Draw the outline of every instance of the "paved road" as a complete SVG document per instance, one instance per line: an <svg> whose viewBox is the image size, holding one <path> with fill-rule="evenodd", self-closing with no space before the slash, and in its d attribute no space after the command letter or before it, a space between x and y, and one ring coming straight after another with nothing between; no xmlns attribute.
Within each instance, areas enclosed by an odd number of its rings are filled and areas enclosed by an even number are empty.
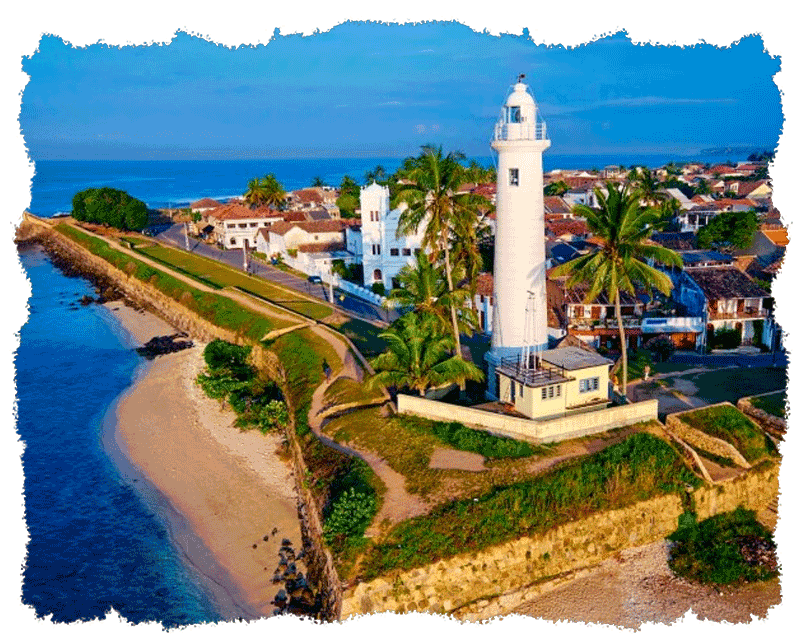
<svg viewBox="0 0 800 640"><path fill-rule="evenodd" d="M788 363L788 356L785 352L771 353L752 355L718 355L710 354L704 355L691 352L677 352L670 358L670 362L711 366L767 367L771 366L786 367Z"/></svg>
<svg viewBox="0 0 800 640"><path fill-rule="evenodd" d="M329 302L328 287L320 284L313 284L304 279L253 259L250 265L249 273L319 299ZM391 322L399 316L393 309L388 311L379 306L360 299L337 289L334 294L333 304L353 315L368 321ZM241 250L226 250L189 238L189 251L222 262L240 270L243 268L243 255ZM187 249L183 224L175 224L155 236L159 240L171 243L181 248Z"/></svg>

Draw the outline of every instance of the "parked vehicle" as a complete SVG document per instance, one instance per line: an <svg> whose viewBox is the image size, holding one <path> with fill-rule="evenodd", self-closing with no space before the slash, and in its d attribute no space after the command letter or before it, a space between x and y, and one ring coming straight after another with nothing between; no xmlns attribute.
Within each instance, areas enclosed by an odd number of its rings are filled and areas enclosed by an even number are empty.
<svg viewBox="0 0 800 640"><path fill-rule="evenodd" d="M313 275L308 277L308 282L314 284L322 284L322 280L320 276L316 275Z"/></svg>

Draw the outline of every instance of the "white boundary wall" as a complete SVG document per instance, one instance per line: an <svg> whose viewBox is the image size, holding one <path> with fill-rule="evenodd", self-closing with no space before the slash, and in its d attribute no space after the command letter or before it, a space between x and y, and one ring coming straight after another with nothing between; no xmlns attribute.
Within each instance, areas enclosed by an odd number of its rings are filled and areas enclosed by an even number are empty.
<svg viewBox="0 0 800 640"><path fill-rule="evenodd" d="M457 421L474 428L488 431L495 434L538 443L554 442L604 432L608 430L641 422L658 419L658 400L652 400L592 411L541 421L515 417L426 399L414 396L399 394L397 398L398 412L440 421Z"/></svg>

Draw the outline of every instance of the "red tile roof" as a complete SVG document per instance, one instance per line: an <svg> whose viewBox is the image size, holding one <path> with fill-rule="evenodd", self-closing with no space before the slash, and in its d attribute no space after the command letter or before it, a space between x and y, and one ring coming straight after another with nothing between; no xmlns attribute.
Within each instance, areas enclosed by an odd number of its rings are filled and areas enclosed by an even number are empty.
<svg viewBox="0 0 800 640"><path fill-rule="evenodd" d="M293 211L291 212L284 212L282 215L284 222L303 222L307 220L305 212L299 212Z"/></svg>
<svg viewBox="0 0 800 640"><path fill-rule="evenodd" d="M191 202L190 208L194 209L211 208L219 207L223 204L211 198L206 197L192 203Z"/></svg>
<svg viewBox="0 0 800 640"><path fill-rule="evenodd" d="M564 220L550 221L546 223L546 229L554 234L555 237L559 237L564 235L585 236L589 234L589 229L587 223L582 220L573 219L571 220Z"/></svg>
<svg viewBox="0 0 800 640"><path fill-rule="evenodd" d="M207 218L213 218L219 220L248 219L279 218L281 214L274 210L267 208L251 209L239 203L229 203L218 207L207 213Z"/></svg>
<svg viewBox="0 0 800 640"><path fill-rule="evenodd" d="M346 249L344 243L338 242L330 242L328 243L310 243L298 245L298 251L304 253L321 253L325 252L342 251Z"/></svg>
<svg viewBox="0 0 800 640"><path fill-rule="evenodd" d="M571 213L571 207L559 196L545 196L544 199L545 211L554 214L560 214Z"/></svg>
<svg viewBox="0 0 800 640"><path fill-rule="evenodd" d="M301 203L323 203L323 197L321 192L314 188L308 188L295 191L294 195Z"/></svg>
<svg viewBox="0 0 800 640"><path fill-rule="evenodd" d="M487 296L493 296L493 273L483 272L477 276L476 289L477 294Z"/></svg>
<svg viewBox="0 0 800 640"><path fill-rule="evenodd" d="M315 233L342 232L347 225L341 220L319 220L321 221L299 222L276 222L267 230L277 235L284 235L291 229L296 227L310 234Z"/></svg>

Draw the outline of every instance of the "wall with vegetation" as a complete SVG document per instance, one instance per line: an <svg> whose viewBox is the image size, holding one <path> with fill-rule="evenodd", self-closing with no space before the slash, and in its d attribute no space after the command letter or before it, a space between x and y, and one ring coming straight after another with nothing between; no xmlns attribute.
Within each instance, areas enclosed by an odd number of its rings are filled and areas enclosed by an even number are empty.
<svg viewBox="0 0 800 640"><path fill-rule="evenodd" d="M353 615L385 611L419 611L448 613L465 620L478 620L509 613L533 595L554 588L585 569L601 562L620 550L661 540L677 529L679 516L687 509L695 511L699 520L734 510L739 506L756 511L765 508L778 495L778 465L765 462L736 479L721 485L699 487L688 494L688 500L676 494L658 497L617 510L603 512L553 528L542 534L522 538L475 553L459 555L424 567L388 574L372 581L359 584L345 592L341 612L342 619Z"/></svg>
<svg viewBox="0 0 800 640"><path fill-rule="evenodd" d="M542 534L522 538L475 553L456 556L428 566L392 574L358 585L345 593L341 614L342 618L357 614L386 611L424 611L450 613L468 619L478 619L508 612L523 601L524 594L520 590L538 581L599 563L617 551L625 548L649 543L663 538L675 530L684 508L680 495L666 495L617 510L603 512L553 528Z"/></svg>
<svg viewBox="0 0 800 640"><path fill-rule="evenodd" d="M667 430L691 445L699 448L721 457L728 458L741 467L747 469L751 466L740 452L731 444L723 440L707 434L700 430L692 427L680 419L682 415L696 411L696 408L686 411L668 415L665 422ZM714 406L731 405L726 402Z"/></svg>
<svg viewBox="0 0 800 640"><path fill-rule="evenodd" d="M543 421L532 420L434 401L414 396L398 394L398 412L411 414L435 420L456 421L501 435L525 440L539 444L557 441L599 433L612 429L651 420L657 420L658 400L652 400L561 417Z"/></svg>
<svg viewBox="0 0 800 640"><path fill-rule="evenodd" d="M744 474L732 480L713 485L706 485L697 489L691 494L692 502L692 509L697 515L699 521L721 513L733 511L739 506L758 512L767 507L779 494L779 464L772 462L763 462Z"/></svg>

